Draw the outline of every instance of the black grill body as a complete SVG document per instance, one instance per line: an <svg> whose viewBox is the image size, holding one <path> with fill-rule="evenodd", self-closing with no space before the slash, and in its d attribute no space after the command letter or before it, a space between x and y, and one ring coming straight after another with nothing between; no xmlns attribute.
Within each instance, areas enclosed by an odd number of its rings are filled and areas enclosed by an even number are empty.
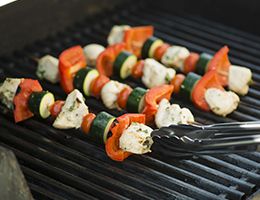
<svg viewBox="0 0 260 200"><path fill-rule="evenodd" d="M133 156L122 163L114 162L107 157L102 146L96 144L89 140L77 130L60 131L52 128L51 123L35 118L15 125L12 116L1 107L0 122L0 145L12 149L18 159L35 199L152 199L206 199L210 200L219 199L247 199L260 188L260 153L256 152L238 154L203 156L171 160L157 153L155 148L151 155ZM83 45L94 42L106 45L106 37L112 25L117 24L141 25L146 24L151 24L155 26L155 35L172 44L187 46L192 51L213 53L225 44L231 48L230 56L233 63L250 67L254 74L254 82L247 96L241 98L241 103L237 111L225 118L218 117L210 113L202 112L189 103L177 97L173 97L173 101L191 109L195 116L197 121L205 124L218 122L260 120L260 67L260 53L259 49L260 37L255 36L194 15L179 14L160 9L146 2L142 2L135 5L126 5L79 22L63 31L31 44L9 55L0 58L1 75L12 77L28 77L37 79L35 74L36 64L33 58L37 58L47 54L58 56L61 51L75 44ZM123 113L115 110L107 110L99 101L89 97L86 101L92 112L104 110L117 116ZM59 85L52 85L46 82L40 82L44 88L56 94L57 98L66 98ZM132 86L142 85L139 81L129 79L125 81Z"/></svg>

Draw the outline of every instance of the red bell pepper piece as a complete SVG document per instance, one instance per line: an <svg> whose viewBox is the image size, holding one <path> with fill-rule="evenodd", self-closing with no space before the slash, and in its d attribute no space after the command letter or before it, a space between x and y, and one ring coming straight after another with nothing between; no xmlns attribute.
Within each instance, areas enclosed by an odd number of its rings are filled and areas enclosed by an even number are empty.
<svg viewBox="0 0 260 200"><path fill-rule="evenodd" d="M115 126L111 129L112 135L113 136L109 137L105 145L106 152L109 157L113 160L118 161L122 161L132 154L132 153L124 151L119 147L119 139L121 136L124 130L130 126L132 122L145 123L145 115L141 114L125 114L117 118L117 122Z"/></svg>
<svg viewBox="0 0 260 200"><path fill-rule="evenodd" d="M121 51L125 49L125 43L117 43L119 44L112 45L106 48L98 57L96 63L96 67L99 73L103 75L105 75L109 77L112 75L113 71L113 65L115 60L117 56Z"/></svg>
<svg viewBox="0 0 260 200"><path fill-rule="evenodd" d="M228 57L229 48L226 46L224 46L218 51L210 61L208 65L208 71L210 71L215 70L217 74L217 77L219 81L222 86L227 86L228 84L228 78L229 68L231 64Z"/></svg>
<svg viewBox="0 0 260 200"><path fill-rule="evenodd" d="M158 103L164 98L168 99L169 100L171 96L174 89L174 86L172 85L163 85L152 88L148 91L145 96L145 105L144 109L142 113L145 114L146 118L146 122L147 124L151 124L154 120L154 117L157 111Z"/></svg>
<svg viewBox="0 0 260 200"><path fill-rule="evenodd" d="M139 58L141 57L141 50L145 41L154 34L154 27L152 26L140 26L138 27L134 27L126 30L124 34L124 39L122 40L126 43L126 47L128 51L132 52L134 54Z"/></svg>
<svg viewBox="0 0 260 200"><path fill-rule="evenodd" d="M222 90L224 90L218 79L215 71L213 70L208 72L198 81L198 82L194 87L193 91L192 92L192 100L195 105L199 108L205 111L210 111L210 109L205 99L205 93L207 89L212 88L216 88Z"/></svg>
<svg viewBox="0 0 260 200"><path fill-rule="evenodd" d="M19 87L20 87L20 91L14 98L14 103L15 107L14 112L14 118L16 123L27 119L33 116L34 115L30 110L28 106L28 101L30 96L32 92L38 92L42 91L42 88L40 84L37 80L27 79L23 79L20 84Z"/></svg>
<svg viewBox="0 0 260 200"><path fill-rule="evenodd" d="M59 57L59 62L60 82L63 89L66 93L70 93L74 88L73 83L73 79L76 73L82 68L86 67L87 64L83 49L82 48L81 46L74 46L62 52Z"/></svg>

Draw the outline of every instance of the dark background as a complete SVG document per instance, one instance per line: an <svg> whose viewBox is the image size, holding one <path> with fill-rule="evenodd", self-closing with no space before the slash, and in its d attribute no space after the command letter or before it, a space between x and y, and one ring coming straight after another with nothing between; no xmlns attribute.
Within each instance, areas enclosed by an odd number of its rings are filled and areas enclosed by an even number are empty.
<svg viewBox="0 0 260 200"><path fill-rule="evenodd" d="M14 50L34 41L55 33L62 30L73 23L79 21L104 9L109 9L118 4L122 4L126 3L126 0L36 0L20 0L0 8L0 35L1 39L0 46L0 55L7 54ZM260 1L256 0L177 0L165 0L155 1L150 0L150 3L162 8L170 11L197 15L249 32L260 35ZM133 4L138 1L132 1Z"/></svg>

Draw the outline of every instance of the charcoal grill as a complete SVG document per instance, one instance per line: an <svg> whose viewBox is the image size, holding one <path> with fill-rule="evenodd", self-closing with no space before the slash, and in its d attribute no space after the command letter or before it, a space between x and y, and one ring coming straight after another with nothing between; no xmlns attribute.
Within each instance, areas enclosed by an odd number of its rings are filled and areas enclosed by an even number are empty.
<svg viewBox="0 0 260 200"><path fill-rule="evenodd" d="M169 160L160 153L156 153L156 148L151 155L133 156L122 163L111 161L106 155L103 147L88 140L76 130L62 131L52 128L50 123L35 118L15 125L11 116L1 106L0 123L0 145L11 149L17 157L35 199L152 199L238 199L247 199L260 189L260 152L210 156L201 156L190 158ZM137 4L121 7L111 11L104 12L94 18L84 20L55 35L28 45L24 48L6 56L0 58L1 75L12 77L24 77L37 78L35 74L36 64L33 58L49 54L56 56L64 49L73 45L79 44L83 45L94 42L106 45L106 37L113 24L125 24L134 25L151 24L155 26L155 35L172 44L187 46L191 51L213 53L219 49L224 43L231 47L230 56L233 63L250 67L253 71L255 84L251 87L248 95L241 98L241 103L237 111L225 118L218 117L210 113L206 113L196 109L191 104L184 102L176 96L171 100L191 109L199 123L205 123L258 120L260 119L260 67L260 46L260 37L255 36L194 15L186 15L175 13L160 9L146 2L141 2ZM113 110L108 110L97 100L90 98L86 102L93 112L104 110L118 116L123 113ZM58 85L52 85L46 82L41 82L44 88L55 93L58 98L66 98L64 94ZM136 80L128 79L127 83L132 86L143 85Z"/></svg>

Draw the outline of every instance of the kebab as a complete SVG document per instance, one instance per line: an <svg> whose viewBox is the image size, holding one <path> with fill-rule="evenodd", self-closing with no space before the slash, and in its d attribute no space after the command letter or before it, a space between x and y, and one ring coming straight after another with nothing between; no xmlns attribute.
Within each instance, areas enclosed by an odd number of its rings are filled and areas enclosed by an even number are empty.
<svg viewBox="0 0 260 200"><path fill-rule="evenodd" d="M199 55L198 53L190 52L187 48L180 46L172 46L164 42L160 39L144 31L144 29L151 26L143 27L134 27L132 28L124 25L120 26L116 26L112 27L108 37L108 44L111 45L122 42L128 42L126 49L131 52L140 58L140 54L135 54L136 50L134 52L129 43L133 44L137 43L138 38L138 34L136 32L136 36L132 38L128 36L128 32L132 31L134 33L137 28L139 31L139 36L142 28L142 37L138 43L143 45L140 49L142 58L153 58L159 61L166 66L186 74L190 72L195 72L200 75L204 75L208 71L215 70L220 83L225 87L228 86L229 89L235 92L240 95L245 95L248 93L249 87L252 81L252 74L251 70L247 68L242 66L232 65L229 60L228 55L229 49L226 45L218 51L214 56L207 53L202 53ZM122 36L114 40L113 38L117 37L118 34Z"/></svg>
<svg viewBox="0 0 260 200"><path fill-rule="evenodd" d="M202 76L196 74L192 72L188 73L186 77L181 74L176 74L175 70L164 66L154 59L150 58L146 58L145 60L141 60L137 62L137 57L129 52L125 51L125 43L121 43L110 46L98 56L96 63L97 63L97 68L100 74L112 75L112 73L117 74L122 80L130 75L136 78L140 78L146 87L151 88L161 85L166 84L174 85L174 91L176 94L180 93L180 95L191 101L199 108L205 111L211 111L216 114L222 116L226 116L236 110L240 100L238 96L233 92L224 90L223 84L219 81L219 77L215 70L212 70Z"/></svg>
<svg viewBox="0 0 260 200"><path fill-rule="evenodd" d="M83 95L79 90L75 89L69 93L65 101L59 100L55 101L54 95L48 91L44 91L37 80L28 79L6 78L0 87L0 99L1 103L11 110L13 110L14 119L16 123L26 120L34 116L37 116L43 119L47 119L51 116L54 120L53 127L59 129L77 129L81 128L84 134L98 142L105 144L106 154L112 159L118 161L122 161L132 154L142 154L150 152L150 149L153 143L151 136L152 129L145 125L145 114L125 114L117 118L105 112L101 112L96 115L93 113L89 113L87 104L85 104ZM108 135L111 130L112 136Z"/></svg>
<svg viewBox="0 0 260 200"><path fill-rule="evenodd" d="M148 90L138 87L133 89L127 85L110 79L104 75L100 75L96 69L86 67L86 61L84 57L83 49L79 46L74 46L62 52L59 58L59 67L53 63L53 68L59 68L59 73L62 87L65 92L70 92L75 88L80 90L86 97L93 96L97 98L101 98L105 106L110 109L123 109L133 113L142 113L146 115L147 123L151 124L155 122L158 128L171 125L171 124L190 123L194 122L194 118L191 112L186 108L180 108L180 106L176 104L171 105L169 100L173 91L173 85L162 85ZM41 59L46 59L46 55L39 60L38 71ZM163 119L168 118L168 121ZM46 67L47 70L50 67Z"/></svg>

